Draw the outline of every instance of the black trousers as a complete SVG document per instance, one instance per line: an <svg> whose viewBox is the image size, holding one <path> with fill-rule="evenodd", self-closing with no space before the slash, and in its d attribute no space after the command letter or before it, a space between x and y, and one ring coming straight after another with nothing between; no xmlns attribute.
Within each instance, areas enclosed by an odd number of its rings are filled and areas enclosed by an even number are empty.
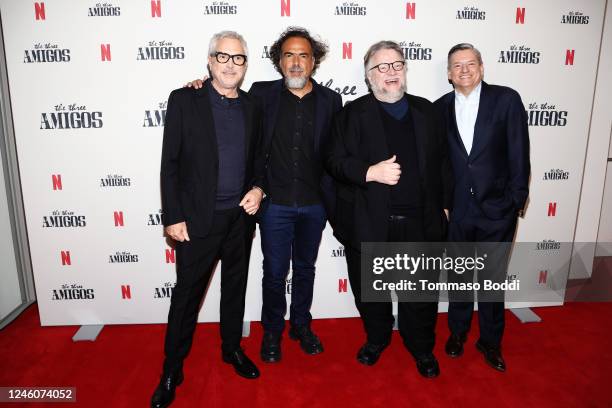
<svg viewBox="0 0 612 408"><path fill-rule="evenodd" d="M222 351L228 353L237 349L240 345L244 312L248 265L248 258L253 235L252 228L248 226L247 216L241 207L232 209L215 211L212 227L208 235L204 238L190 237L191 241L179 242L176 247L177 263L177 279L171 298L165 342L165 350L164 373L171 373L179 371L191 347L199 310L217 260L221 260L220 328L222 341Z"/></svg>
<svg viewBox="0 0 612 408"><path fill-rule="evenodd" d="M356 305L362 319L367 336L367 341L376 344L381 344L390 341L394 321L392 313L392 302L362 302L361 297L361 251L349 245L345 245L345 252L348 270L348 274ZM437 320L438 302L398 302L398 321L399 331L405 345L414 357L419 357L431 353L435 343L435 328ZM388 220L388 242L424 242L423 221L421 217L407 217L400 220Z"/></svg>
<svg viewBox="0 0 612 408"><path fill-rule="evenodd" d="M515 214L511 213L507 217L497 220L491 220L482 213L476 202L472 200L464 217L460 220L451 220L449 227L448 241L459 242L512 242L515 234L517 218ZM505 324L504 301L496 302L478 302L478 308L480 335L481 342L494 347L499 347L502 340ZM470 330L474 307L474 301L453 302L451 296L448 311L448 324L451 332L458 335L466 334ZM496 256L500 258L496 262L501 264L508 261L508 253L503 251Z"/></svg>

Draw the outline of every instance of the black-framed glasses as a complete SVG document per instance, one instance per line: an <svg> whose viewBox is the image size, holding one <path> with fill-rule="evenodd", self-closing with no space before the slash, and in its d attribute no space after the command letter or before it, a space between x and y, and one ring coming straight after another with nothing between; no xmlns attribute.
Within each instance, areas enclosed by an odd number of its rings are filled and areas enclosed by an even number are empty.
<svg viewBox="0 0 612 408"><path fill-rule="evenodd" d="M381 63L369 69L372 70L376 68L377 68L379 72L384 73L388 72L392 66L395 71L401 71L404 67L406 62L402 60L398 60L391 63Z"/></svg>
<svg viewBox="0 0 612 408"><path fill-rule="evenodd" d="M231 59L234 64L238 66L241 66L245 64L247 60L247 56L243 54L238 54L232 55L222 52L215 52L214 56L217 62L224 64L228 62Z"/></svg>

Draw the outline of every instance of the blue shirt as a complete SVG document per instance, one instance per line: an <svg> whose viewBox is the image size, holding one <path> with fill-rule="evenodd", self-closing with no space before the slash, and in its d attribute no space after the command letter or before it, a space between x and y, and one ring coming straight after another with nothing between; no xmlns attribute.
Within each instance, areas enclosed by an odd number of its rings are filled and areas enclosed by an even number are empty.
<svg viewBox="0 0 612 408"><path fill-rule="evenodd" d="M237 207L242 197L244 188L246 165L245 122L243 109L240 98L228 98L218 93L211 83L209 87L209 94L211 105L218 150L218 157L219 161L215 210L219 210Z"/></svg>

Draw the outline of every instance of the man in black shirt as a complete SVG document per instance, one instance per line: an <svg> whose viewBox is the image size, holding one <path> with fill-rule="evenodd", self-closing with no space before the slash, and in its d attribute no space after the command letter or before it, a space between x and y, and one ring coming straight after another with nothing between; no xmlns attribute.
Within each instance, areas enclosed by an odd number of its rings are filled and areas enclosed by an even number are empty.
<svg viewBox="0 0 612 408"><path fill-rule="evenodd" d="M366 80L371 92L347 105L337 116L326 159L329 172L337 181L337 196L334 234L344 245L350 283L367 336L366 342L358 351L357 360L364 365L374 365L391 340L393 319L391 302L365 302L361 295L361 242L436 242L445 240L448 210L451 205L453 180L445 134L432 103L423 98L406 94L406 69L402 50L396 42L382 41L371 46L364 58ZM433 353L438 302L399 302L398 304L398 325L404 344L415 359L418 372L425 377L431 378L439 375L439 365Z"/></svg>
<svg viewBox="0 0 612 408"><path fill-rule="evenodd" d="M326 54L327 46L313 38L307 30L290 26L271 47L270 56L275 68L284 78L279 80L253 83L249 93L260 101L264 112L263 148L266 153L266 168L263 188L267 196L258 215L263 256L263 292L262 323L264 330L260 357L266 362L278 362L281 358L280 342L285 323L286 303L286 280L291 262L292 270L290 320L290 338L300 341L301 348L308 354L317 354L323 351L322 343L312 330L310 309L312 301L316 260L323 230L328 218L332 216L334 195L331 179L325 172L321 156L321 149L327 142L331 128L332 117L342 106L340 95L318 84L311 78Z"/></svg>

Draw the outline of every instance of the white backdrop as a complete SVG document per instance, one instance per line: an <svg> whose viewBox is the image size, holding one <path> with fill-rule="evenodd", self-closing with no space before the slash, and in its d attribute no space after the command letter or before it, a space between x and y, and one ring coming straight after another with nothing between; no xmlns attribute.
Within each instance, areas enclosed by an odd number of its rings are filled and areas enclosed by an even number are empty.
<svg viewBox="0 0 612 408"><path fill-rule="evenodd" d="M521 286L545 287L551 283L541 277L567 267L575 226L595 80L605 1L525 0L519 3L503 1L377 1L269 0L187 1L154 0L106 2L55 0L41 2L0 0L12 105L29 238L42 325L166 322L170 290L175 280L175 266L160 225L159 168L165 106L170 90L204 74L208 40L217 30L232 29L244 34L249 46L249 67L243 88L247 91L253 81L279 78L267 56L267 48L288 25L304 26L327 42L331 51L314 78L319 82L346 91L345 102L366 93L361 59L368 46L381 39L397 40L406 48L409 92L433 100L452 89L446 79L446 53L457 42L473 42L483 53L486 81L513 87L520 93L530 118L532 175L530 202L526 218L520 222L517 240L535 243L531 267L509 272L521 278ZM327 227L320 249L312 311L315 318L356 316L346 272L343 250ZM261 305L261 255L258 236L253 245L245 320L259 320ZM200 321L218 321L219 274L215 274L200 315ZM536 242L550 241L562 247L551 251L536 249Z"/></svg>

